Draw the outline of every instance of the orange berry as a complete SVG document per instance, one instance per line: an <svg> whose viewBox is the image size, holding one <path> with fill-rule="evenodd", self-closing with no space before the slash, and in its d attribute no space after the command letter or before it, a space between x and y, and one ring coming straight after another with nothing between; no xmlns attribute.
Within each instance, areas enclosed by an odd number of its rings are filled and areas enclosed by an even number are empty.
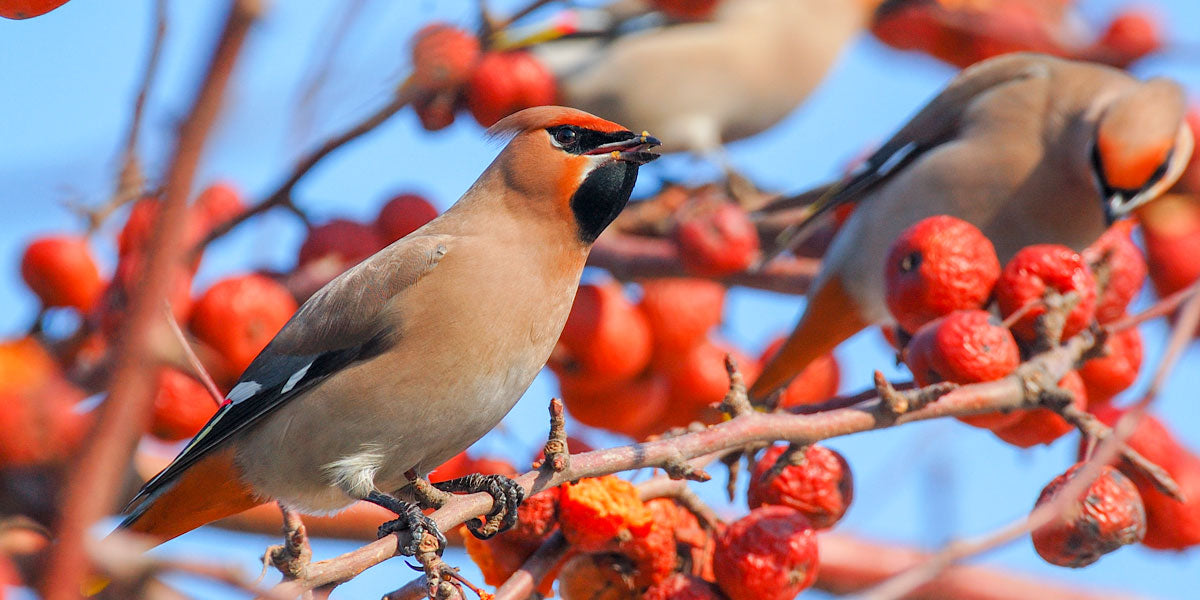
<svg viewBox="0 0 1200 600"><path fill-rule="evenodd" d="M991 241L971 223L952 217L943 215L926 218L905 230L891 245L885 267L886 301L891 314L905 331L914 332L923 324L957 310L978 309L986 303L1000 274L1000 264Z"/></svg>
<svg viewBox="0 0 1200 600"><path fill-rule="evenodd" d="M1139 10L1129 10L1116 16L1096 43L1098 47L1105 49L1115 56L1110 57L1110 63L1123 67L1147 55L1157 51L1162 47L1162 37L1159 25L1150 13Z"/></svg>
<svg viewBox="0 0 1200 600"><path fill-rule="evenodd" d="M816 404L826 401L837 394L840 381L840 369L833 354L829 353L814 360L788 384L782 393L779 406L783 408ZM759 364L764 364L774 356L786 341L786 337L780 337L767 346L759 360Z"/></svg>
<svg viewBox="0 0 1200 600"><path fill-rule="evenodd" d="M681 262L688 272L700 277L717 278L742 271L751 265L758 255L760 246L757 231L744 210L731 202L718 202L691 212L676 224L672 235L679 249Z"/></svg>
<svg viewBox="0 0 1200 600"><path fill-rule="evenodd" d="M1104 345L1105 355L1088 360L1081 365L1078 370L1087 391L1089 403L1093 405L1110 402L1112 398L1132 385L1137 379L1143 357L1143 347L1140 332L1135 328L1130 328L1109 336Z"/></svg>
<svg viewBox="0 0 1200 600"><path fill-rule="evenodd" d="M69 0L0 0L0 17L17 20L33 18L49 12L64 4Z"/></svg>
<svg viewBox="0 0 1200 600"><path fill-rule="evenodd" d="M413 82L422 88L429 91L455 90L465 84L471 76L480 58L481 50L479 40L473 35L463 30L444 23L432 23L425 26L414 35L412 47Z"/></svg>
<svg viewBox="0 0 1200 600"><path fill-rule="evenodd" d="M435 483L459 478L474 473L472 469L473 465L473 460L468 455L464 450L431 471L428 478L430 482Z"/></svg>
<svg viewBox="0 0 1200 600"><path fill-rule="evenodd" d="M601 381L599 386L585 376L564 373L559 376L561 394L566 408L575 419L586 425L604 429L637 438L669 407L670 389L666 376L653 372L647 372L631 380L613 383Z"/></svg>
<svg viewBox="0 0 1200 600"><path fill-rule="evenodd" d="M992 428L993 433L1002 440L1018 447L1027 448L1040 444L1047 445L1076 429L1055 412L1044 408L1032 409L1034 410L1015 412L1021 417L1015 422L1005 426ZM1086 411L1088 400L1083 381L1077 371L1069 371L1057 384L1072 394L1074 407Z"/></svg>
<svg viewBox="0 0 1200 600"><path fill-rule="evenodd" d="M470 557L480 568L487 584L497 586L506 581L545 540L558 527L557 514L560 488L552 488L531 496L524 501L518 510L518 523L514 528L487 540L478 540L463 527L462 531L465 547ZM549 573L538 588L547 597L557 573Z"/></svg>
<svg viewBox="0 0 1200 600"><path fill-rule="evenodd" d="M995 287L996 298L1001 312L1005 318L1033 301L1040 300L1051 289L1061 294L1073 292L1078 295L1078 301L1073 309L1068 313L1062 335L1063 339L1072 337L1087 327L1095 316L1096 298L1096 282L1086 263L1080 255L1067 247L1049 244L1024 247L1006 265ZM1028 312L1012 326L1013 335L1030 342L1036 338L1035 320L1046 312L1046 308L1039 305Z"/></svg>
<svg viewBox="0 0 1200 600"><path fill-rule="evenodd" d="M645 317L624 295L620 284L610 283L580 285L559 342L567 359L555 365L562 372L570 372L588 376L598 382L617 382L633 377L645 368L651 356L651 333Z"/></svg>
<svg viewBox="0 0 1200 600"><path fill-rule="evenodd" d="M205 230L207 231L239 215L246 210L238 191L232 184L225 182L218 182L211 185L199 194L192 208L192 212L198 214L206 224Z"/></svg>
<svg viewBox="0 0 1200 600"><path fill-rule="evenodd" d="M641 597L634 584L632 576L632 565L628 558L615 554L578 554L566 561L560 572L558 590L563 600L637 600Z"/></svg>
<svg viewBox="0 0 1200 600"><path fill-rule="evenodd" d="M747 385L752 384L760 371L760 365L737 349L724 343L707 340L671 363L660 367L666 373L670 386L670 407L666 413L667 427L684 426L695 420L711 423L719 422L720 414L714 406L723 400L729 388L730 380L725 367L725 357L728 353L734 358Z"/></svg>
<svg viewBox="0 0 1200 600"><path fill-rule="evenodd" d="M1141 222L1150 279L1160 296L1165 296L1183 289L1200 277L1200 199L1185 194L1168 194L1138 209L1138 217Z"/></svg>
<svg viewBox="0 0 1200 600"><path fill-rule="evenodd" d="M610 475L602 477L583 479L576 483L565 484L562 491L559 516L564 535L570 543L585 552L598 552L613 548L620 539L647 535L652 522L650 512L639 498L636 488L627 481Z"/></svg>
<svg viewBox="0 0 1200 600"><path fill-rule="evenodd" d="M87 312L95 305L105 287L85 237L64 235L39 238L28 245L21 260L21 274L26 283L47 307L72 307L82 312Z"/></svg>
<svg viewBox="0 0 1200 600"><path fill-rule="evenodd" d="M765 505L777 505L786 506L801 512L816 529L828 529L843 517L853 498L853 478L848 464L840 453L826 447L814 444L807 447L801 456L799 464L786 465L777 475L768 477L768 473L787 449L786 445L771 446L756 463L752 473L748 493L748 506L753 509Z"/></svg>
<svg viewBox="0 0 1200 600"><path fill-rule="evenodd" d="M1103 261L1108 273L1108 279L1103 291L1096 303L1096 320L1103 325L1124 316L1127 307L1140 290L1146 280L1147 266L1140 250L1131 239L1132 230L1134 223L1131 219L1115 223L1099 239L1082 253L1090 266L1095 267Z"/></svg>
<svg viewBox="0 0 1200 600"><path fill-rule="evenodd" d="M791 600L815 581L818 567L818 553L815 533L807 518L796 510L782 506L763 506L754 510L729 526L717 539L714 560L714 568L717 584L731 600Z"/></svg>
<svg viewBox="0 0 1200 600"><path fill-rule="evenodd" d="M639 307L646 318L653 336L655 356L684 353L701 343L709 331L721 321L723 303L726 291L724 286L711 280L691 278L666 278L640 281L643 294Z"/></svg>
<svg viewBox="0 0 1200 600"><path fill-rule="evenodd" d="M0 343L0 466L29 466L63 461L73 456L90 426L92 415L76 412L75 405L85 397L85 393L65 379L53 357L33 338L22 338Z"/></svg>
<svg viewBox="0 0 1200 600"><path fill-rule="evenodd" d="M517 111L535 106L554 104L557 98L557 87L553 74L532 54L526 51L488 52L484 54L466 86L466 104L472 115L481 126L489 127L504 117Z"/></svg>
<svg viewBox="0 0 1200 600"><path fill-rule="evenodd" d="M1060 566L1079 568L1096 562L1100 557L1125 545L1136 543L1144 537L1147 527L1145 510L1137 489L1131 481L1115 468L1105 465L1100 475L1078 498L1071 510L1064 511L1053 520L1035 529L1031 535L1035 550L1047 562ZM1036 503L1038 507L1053 500L1082 467L1084 463L1077 463L1049 483L1042 491Z"/></svg>
<svg viewBox="0 0 1200 600"><path fill-rule="evenodd" d="M157 389L153 406L153 414L150 429L152 435L166 441L177 441L193 437L217 411L217 404L202 384L183 372L170 368L162 368L157 377Z"/></svg>
<svg viewBox="0 0 1200 600"><path fill-rule="evenodd" d="M273 338L298 308L296 302L286 288L268 277L255 274L227 278L214 284L196 301L189 328L197 337L224 357L230 372L241 373Z"/></svg>

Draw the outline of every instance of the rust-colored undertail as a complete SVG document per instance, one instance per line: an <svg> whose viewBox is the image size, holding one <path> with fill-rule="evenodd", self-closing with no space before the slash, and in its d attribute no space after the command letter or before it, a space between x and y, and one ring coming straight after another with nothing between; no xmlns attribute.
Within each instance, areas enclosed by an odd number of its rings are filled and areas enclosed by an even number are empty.
<svg viewBox="0 0 1200 600"><path fill-rule="evenodd" d="M811 293L805 311L796 327L780 350L767 364L749 391L752 402L760 403L774 391L784 386L814 360L831 351L840 343L871 324L861 317L857 304L846 292L839 278L835 275L819 289Z"/></svg>

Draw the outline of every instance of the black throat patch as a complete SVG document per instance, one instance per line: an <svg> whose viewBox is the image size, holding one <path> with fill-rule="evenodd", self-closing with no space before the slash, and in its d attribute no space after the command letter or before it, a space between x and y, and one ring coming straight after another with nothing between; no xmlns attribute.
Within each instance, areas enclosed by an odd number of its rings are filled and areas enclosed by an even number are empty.
<svg viewBox="0 0 1200 600"><path fill-rule="evenodd" d="M588 244L593 243L604 230L617 216L626 205L635 184L638 172L638 165L622 161L613 161L590 172L571 198L570 205L578 225L580 239Z"/></svg>

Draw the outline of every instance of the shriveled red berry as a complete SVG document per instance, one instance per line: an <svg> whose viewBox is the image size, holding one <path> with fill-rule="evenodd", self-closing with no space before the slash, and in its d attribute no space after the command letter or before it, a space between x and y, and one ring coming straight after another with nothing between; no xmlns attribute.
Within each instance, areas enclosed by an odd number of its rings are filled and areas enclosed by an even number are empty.
<svg viewBox="0 0 1200 600"><path fill-rule="evenodd" d="M1020 351L1010 331L993 322L991 314L982 310L964 310L955 312L925 324L918 330L904 351L904 358L918 383L923 386L942 381L965 384L996 380L1014 371L1020 362ZM996 413L959 417L964 422L982 428L999 428L1016 422L1020 417L1014 413L1007 414Z"/></svg>
<svg viewBox="0 0 1200 600"><path fill-rule="evenodd" d="M1181 290L1200 278L1200 199L1186 194L1167 194L1139 209L1138 216L1142 226L1150 278L1159 296L1165 296Z"/></svg>
<svg viewBox="0 0 1200 600"><path fill-rule="evenodd" d="M49 12L64 4L69 0L4 0L0 5L0 17L17 20L33 18Z"/></svg>
<svg viewBox="0 0 1200 600"><path fill-rule="evenodd" d="M651 519L651 525L643 535L636 535L620 541L617 549L634 562L634 585L640 589L644 589L662 581L675 572L679 562L675 538L670 524Z"/></svg>
<svg viewBox="0 0 1200 600"><path fill-rule="evenodd" d="M653 334L654 351L656 356L685 353L702 342L709 331L720 322L725 294L725 286L711 280L692 278L665 278L640 281L643 296L638 306L645 316Z"/></svg>
<svg viewBox="0 0 1200 600"><path fill-rule="evenodd" d="M782 393L779 405L782 408L815 404L828 400L837 394L840 382L840 367L831 352L815 359L789 383ZM779 337L765 348L759 360L760 364L765 364L775 355L786 341L786 337Z"/></svg>
<svg viewBox="0 0 1200 600"><path fill-rule="evenodd" d="M1102 556L1126 545L1138 542L1146 534L1146 516L1141 497L1133 483L1115 468L1105 465L1097 478L1064 513L1032 532L1033 545L1038 554L1049 563L1061 566L1077 568L1094 563ZM1036 505L1040 506L1053 500L1063 487L1076 476L1085 463L1078 463L1049 483L1039 496Z"/></svg>
<svg viewBox="0 0 1200 600"><path fill-rule="evenodd" d="M1106 324L1121 317L1129 304L1140 290L1146 279L1147 268L1145 260L1140 250L1130 238L1134 222L1130 219L1116 223L1082 254L1094 271L1105 273L1107 279L1103 291L1096 301L1096 318L1099 323Z"/></svg>
<svg viewBox="0 0 1200 600"><path fill-rule="evenodd" d="M1034 301L1040 301L1050 289L1064 295L1072 292L1077 295L1078 301L1066 317L1062 335L1064 339L1073 336L1087 327L1095 315L1096 299L1096 282L1086 263L1078 253L1064 246L1045 244L1022 248L1006 265L995 288L996 297L1001 313L1006 317ZM1012 326L1013 334L1024 340L1036 339L1035 320L1047 311L1045 306L1039 305L1029 311Z"/></svg>
<svg viewBox="0 0 1200 600"><path fill-rule="evenodd" d="M90 310L96 303L104 289L104 283L86 240L83 236L62 235L43 237L35 240L26 247L21 263L21 274L26 283L47 307L71 307L83 312Z"/></svg>
<svg viewBox="0 0 1200 600"><path fill-rule="evenodd" d="M636 488L627 481L609 475L603 477L583 479L576 483L564 484L560 498L559 519L565 538L580 550L595 552L613 548L620 539L647 535L652 522L650 513L638 496Z"/></svg>
<svg viewBox="0 0 1200 600"><path fill-rule="evenodd" d="M375 221L374 225L383 241L389 243L404 237L438 216L437 209L426 199L419 195L411 193L402 193L395 196L382 207Z"/></svg>
<svg viewBox="0 0 1200 600"><path fill-rule="evenodd" d="M1003 441L1022 448L1027 448L1040 444L1047 445L1076 429L1054 411L1043 408L1026 411L1021 411L1015 414L1020 415L1020 419L1009 425L992 429L994 434ZM1082 379L1076 371L1069 371L1057 384L1072 395L1072 405L1081 410L1086 410L1088 401L1087 395Z"/></svg>
<svg viewBox="0 0 1200 600"><path fill-rule="evenodd" d="M192 437L204 426L217 410L217 404L202 384L187 374L171 368L162 368L158 375L150 432L153 436L166 441L178 441Z"/></svg>
<svg viewBox="0 0 1200 600"><path fill-rule="evenodd" d="M412 51L412 81L423 89L432 91L453 90L465 84L470 78L481 56L481 47L477 37L463 30L444 23L430 23L417 32L413 38Z"/></svg>
<svg viewBox="0 0 1200 600"><path fill-rule="evenodd" d="M602 554L578 554L568 560L563 566L559 576L559 593L564 600L634 600L640 597L632 577L633 567L631 561L622 555L611 553Z"/></svg>
<svg viewBox="0 0 1200 600"><path fill-rule="evenodd" d="M954 217L942 215L926 218L905 230L891 245L885 269L886 301L891 314L905 331L914 332L927 322L957 310L978 309L986 303L1000 274L1000 264L991 241L974 225Z"/></svg>
<svg viewBox="0 0 1200 600"><path fill-rule="evenodd" d="M580 285L559 342L562 352L553 360L561 372L573 372L590 377L598 384L605 382L617 382L629 379L642 371L649 362L652 349L651 332L645 316L626 298L620 285L610 283Z"/></svg>
<svg viewBox="0 0 1200 600"><path fill-rule="evenodd" d="M1084 362L1078 370L1087 391L1089 404L1107 403L1118 394L1131 386L1137 379L1143 357L1143 348L1140 331L1135 328L1129 328L1109 336L1104 345L1104 355Z"/></svg>
<svg viewBox="0 0 1200 600"><path fill-rule="evenodd" d="M671 18L682 20L704 20L712 17L721 0L650 0L654 8Z"/></svg>
<svg viewBox="0 0 1200 600"><path fill-rule="evenodd" d="M464 529L464 545L471 559L481 568L486 584L498 586L507 580L540 546L558 527L557 514L560 488L552 488L531 496L524 501L518 510L518 522L514 528L487 540L480 540ZM550 589L556 573L550 573L538 587L545 595Z"/></svg>
<svg viewBox="0 0 1200 600"><path fill-rule="evenodd" d="M788 448L783 445L776 445L768 449L755 465L751 479L748 494L748 503L751 509L766 505L781 505L796 509L808 518L814 528L825 529L833 526L845 513L853 499L853 478L848 464L838 452L823 446L814 444L807 447L803 453L796 457L798 463L786 465L777 475L771 475L771 469Z"/></svg>
<svg viewBox="0 0 1200 600"><path fill-rule="evenodd" d="M722 600L724 596L716 585L698 577L677 573L649 588L642 597L643 600Z"/></svg>
<svg viewBox="0 0 1200 600"><path fill-rule="evenodd" d="M423 129L433 132L441 130L453 124L457 112L462 102L461 95L456 91L441 91L443 92L420 94L413 98L412 103L413 108Z"/></svg>
<svg viewBox="0 0 1200 600"><path fill-rule="evenodd" d="M649 371L631 380L615 382L601 381L598 385L585 374L562 373L559 377L561 392L564 404L573 417L581 423L637 438L668 409L670 394L669 380L660 373Z"/></svg>
<svg viewBox="0 0 1200 600"><path fill-rule="evenodd" d="M1142 498L1145 508L1147 525L1143 545L1152 548L1166 550L1181 550L1200 545L1200 458L1190 449L1182 445L1162 422L1152 415L1144 415L1125 443L1151 462L1163 468L1179 486L1184 502L1180 502L1161 492L1140 470L1123 459L1117 467L1132 480ZM1124 412L1110 406L1104 406L1094 412L1103 423L1114 425Z"/></svg>
<svg viewBox="0 0 1200 600"><path fill-rule="evenodd" d="M348 267L354 265L383 248L386 244L380 237L375 228L369 225L345 219L334 219L310 230L298 253L298 265L304 265L328 257L333 257Z"/></svg>
<svg viewBox="0 0 1200 600"><path fill-rule="evenodd" d="M673 237L678 247L683 265L688 272L701 277L721 277L742 271L752 264L759 254L759 241L757 231L744 210L730 202L718 202L691 212L679 221L674 228Z"/></svg>
<svg viewBox="0 0 1200 600"><path fill-rule="evenodd" d="M194 305L189 327L197 337L218 352L225 360L230 372L241 373L291 317L298 307L290 292L280 284L258 273L227 278L211 286Z"/></svg>
<svg viewBox="0 0 1200 600"><path fill-rule="evenodd" d="M714 570L717 584L731 600L790 600L813 583L816 578L818 566L818 553L815 533L807 518L796 510L782 506L762 506L732 524L717 538L714 559Z"/></svg>
<svg viewBox="0 0 1200 600"><path fill-rule="evenodd" d="M466 90L466 104L472 115L481 126L489 127L505 116L526 108L555 103L557 96L557 87L553 74L532 54L526 51L488 52L484 54L468 83Z"/></svg>

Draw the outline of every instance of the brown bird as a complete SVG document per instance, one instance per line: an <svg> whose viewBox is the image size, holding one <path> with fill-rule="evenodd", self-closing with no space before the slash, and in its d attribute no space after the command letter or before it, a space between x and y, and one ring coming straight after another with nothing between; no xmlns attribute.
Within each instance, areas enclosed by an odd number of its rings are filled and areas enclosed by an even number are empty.
<svg viewBox="0 0 1200 600"><path fill-rule="evenodd" d="M404 498L411 483L482 437L506 415L546 362L566 321L591 244L627 203L640 166L659 156L646 151L660 141L578 110L549 106L528 109L507 117L489 130L491 136L513 136L511 141L456 204L440 216L334 279L309 299L246 370L220 410L167 468L147 483L129 505L135 507L121 526L165 540L271 499L306 513L330 513L363 499L394 511L398 518L381 526L379 535L408 529L414 541L405 551L412 554L423 530L441 536L433 523ZM505 525L511 527L524 492L508 478L478 475L436 484L446 492L487 491L494 496L493 516L504 510Z"/></svg>
<svg viewBox="0 0 1200 600"><path fill-rule="evenodd" d="M732 0L721 3L711 21L674 23L603 39L565 39L532 47L534 51L558 77L562 102L617 121L643 124L669 141L664 150L715 154L723 144L762 133L782 120L805 100L832 67L848 42L866 26L873 10L883 0Z"/></svg>
<svg viewBox="0 0 1200 600"><path fill-rule="evenodd" d="M759 401L789 381L810 362L866 326L891 320L884 301L884 265L889 245L907 227L928 216L946 214L971 222L992 240L1002 261L1031 243L1058 243L1080 250L1098 238L1108 225L1169 188L1183 171L1194 142L1185 121L1185 95L1178 85L1161 77L1142 82L1115 68L1033 54L1012 54L984 61L962 72L857 170L841 181L780 202L763 210L768 213L798 204L801 224L782 234L776 251L791 247L817 218L836 206L854 202L857 207L831 243L799 323L779 353L766 366L750 392Z"/></svg>

